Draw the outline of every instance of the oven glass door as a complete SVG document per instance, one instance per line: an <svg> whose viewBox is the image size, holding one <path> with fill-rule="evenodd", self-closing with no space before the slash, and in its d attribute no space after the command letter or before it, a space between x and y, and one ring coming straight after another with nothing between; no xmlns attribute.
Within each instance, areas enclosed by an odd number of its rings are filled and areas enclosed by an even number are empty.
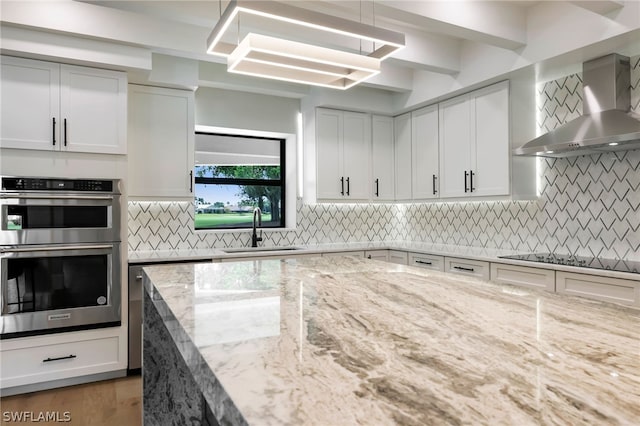
<svg viewBox="0 0 640 426"><path fill-rule="evenodd" d="M48 206L30 205L8 205L6 208L6 229L10 230L33 229L70 228L104 228L109 225L108 220L109 209L105 206L70 206L52 205Z"/></svg>
<svg viewBox="0 0 640 426"><path fill-rule="evenodd" d="M120 293L119 242L118 244L68 245L4 247L0 253L1 301L1 313L3 333L12 333L60 327L78 326L110 321L119 321L120 303Z"/></svg>
<svg viewBox="0 0 640 426"><path fill-rule="evenodd" d="M120 217L120 195L66 195L52 194L48 195L36 194L2 194L0 201L0 245L78 243L101 241L119 241Z"/></svg>
<svg viewBox="0 0 640 426"><path fill-rule="evenodd" d="M109 267L108 255L61 256L21 258L6 258L7 276L5 309L1 314L9 314L106 305L108 298L108 287Z"/></svg>

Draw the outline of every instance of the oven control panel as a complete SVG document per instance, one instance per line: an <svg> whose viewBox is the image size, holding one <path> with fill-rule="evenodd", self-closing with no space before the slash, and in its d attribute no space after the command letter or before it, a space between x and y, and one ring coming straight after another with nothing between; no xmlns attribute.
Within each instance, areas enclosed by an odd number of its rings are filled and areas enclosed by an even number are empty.
<svg viewBox="0 0 640 426"><path fill-rule="evenodd" d="M114 186L114 180L78 179L39 178L17 177L2 177L2 191L58 191L81 192L113 192Z"/></svg>

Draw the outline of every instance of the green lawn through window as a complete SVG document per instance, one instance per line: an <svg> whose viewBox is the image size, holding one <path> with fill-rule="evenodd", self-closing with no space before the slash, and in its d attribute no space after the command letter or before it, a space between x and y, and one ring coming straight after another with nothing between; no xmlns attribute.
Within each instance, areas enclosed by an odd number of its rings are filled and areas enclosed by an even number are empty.
<svg viewBox="0 0 640 426"><path fill-rule="evenodd" d="M252 223L253 219L253 213L225 213L219 214L205 213L195 214L195 225L196 229L201 228L224 226L231 226L239 224L243 224ZM262 223L269 222L271 219L271 214L262 214Z"/></svg>

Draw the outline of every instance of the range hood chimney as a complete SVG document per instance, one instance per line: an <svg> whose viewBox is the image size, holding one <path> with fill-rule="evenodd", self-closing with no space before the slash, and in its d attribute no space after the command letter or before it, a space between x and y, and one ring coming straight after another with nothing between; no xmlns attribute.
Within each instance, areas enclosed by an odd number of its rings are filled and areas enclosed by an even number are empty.
<svg viewBox="0 0 640 426"><path fill-rule="evenodd" d="M606 56L583 63L583 115L529 142L513 151L514 155L553 157L562 157L592 154L611 151L640 149L640 116L630 111L630 58L616 54L611 54Z"/></svg>

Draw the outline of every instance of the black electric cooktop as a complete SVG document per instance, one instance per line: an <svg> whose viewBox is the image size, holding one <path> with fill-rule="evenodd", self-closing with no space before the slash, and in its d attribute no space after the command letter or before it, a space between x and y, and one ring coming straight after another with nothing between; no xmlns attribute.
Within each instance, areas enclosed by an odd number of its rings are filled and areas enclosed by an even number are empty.
<svg viewBox="0 0 640 426"><path fill-rule="evenodd" d="M640 262L589 257L584 257L568 255L561 255L549 253L534 253L530 254L499 256L501 258L536 262L541 263L555 264L596 269L640 274Z"/></svg>

